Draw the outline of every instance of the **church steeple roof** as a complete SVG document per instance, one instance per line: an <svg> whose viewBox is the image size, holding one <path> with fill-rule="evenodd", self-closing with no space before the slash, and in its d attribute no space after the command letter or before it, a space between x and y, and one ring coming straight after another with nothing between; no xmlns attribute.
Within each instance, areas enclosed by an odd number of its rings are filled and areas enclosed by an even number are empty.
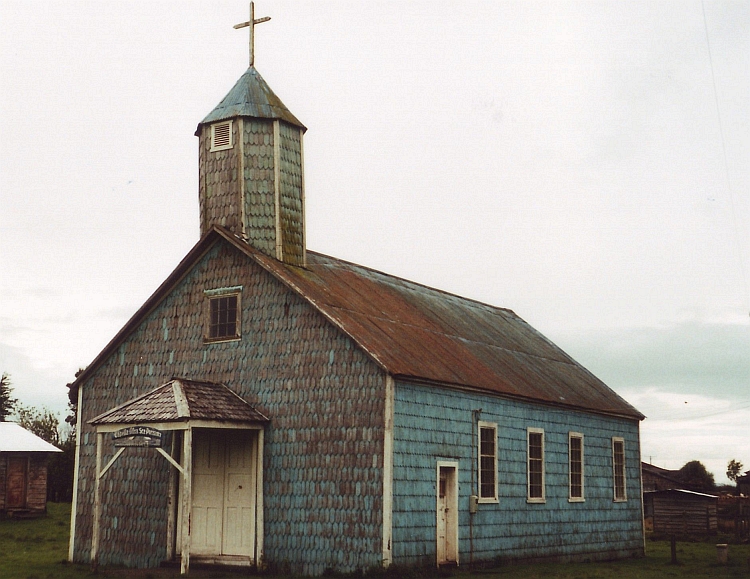
<svg viewBox="0 0 750 579"><path fill-rule="evenodd" d="M220 103L199 123L196 134L199 134L202 125L232 118L241 117L249 117L269 119L273 120L278 119L298 127L306 131L306 127L295 117L275 94L266 82L254 67L250 66Z"/></svg>

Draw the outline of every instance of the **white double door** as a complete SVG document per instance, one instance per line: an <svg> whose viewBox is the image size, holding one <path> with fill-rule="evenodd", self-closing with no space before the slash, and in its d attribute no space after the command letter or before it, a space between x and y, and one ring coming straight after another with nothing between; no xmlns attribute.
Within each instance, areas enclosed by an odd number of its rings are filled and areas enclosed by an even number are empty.
<svg viewBox="0 0 750 579"><path fill-rule="evenodd" d="M237 555L253 557L255 540L257 476L257 433L246 430L198 430L194 431L193 448L193 470L191 526L191 555Z"/></svg>

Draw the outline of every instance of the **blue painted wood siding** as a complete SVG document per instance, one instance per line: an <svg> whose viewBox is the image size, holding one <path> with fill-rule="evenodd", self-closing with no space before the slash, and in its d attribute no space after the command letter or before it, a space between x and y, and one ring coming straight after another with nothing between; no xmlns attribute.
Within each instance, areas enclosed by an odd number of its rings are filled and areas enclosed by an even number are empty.
<svg viewBox="0 0 750 579"><path fill-rule="evenodd" d="M394 397L393 490L393 559L395 564L414 565L434 565L436 561L436 465L438 460L456 460L459 464L459 559L464 565L470 561L470 525L473 529L473 561L554 558L562 560L600 559L629 556L643 553L640 476L639 424L635 421L606 417L446 389L397 382ZM469 495L477 493L476 454L476 429L472 433L473 410L482 409L479 419L498 424L498 503L479 503L477 512L470 522ZM546 503L528 505L526 483L527 427L543 428L545 433ZM568 434L571 430L584 434L585 502L568 502ZM615 435L625 439L627 502L613 502L612 439Z"/></svg>
<svg viewBox="0 0 750 579"><path fill-rule="evenodd" d="M88 562L91 542L95 434L87 422L96 415L155 388L175 376L225 383L272 420L266 429L264 459L265 560L270 564L296 573L321 574L327 567L347 572L379 565L382 557L382 517L385 375L358 347L303 300L237 250L222 242L213 248L82 387L82 436L75 560ZM169 464L152 449L127 449L103 479L101 563L145 567L158 565L165 558ZM205 289L242 286L242 339L204 344ZM103 461L104 465L116 451L106 436Z"/></svg>

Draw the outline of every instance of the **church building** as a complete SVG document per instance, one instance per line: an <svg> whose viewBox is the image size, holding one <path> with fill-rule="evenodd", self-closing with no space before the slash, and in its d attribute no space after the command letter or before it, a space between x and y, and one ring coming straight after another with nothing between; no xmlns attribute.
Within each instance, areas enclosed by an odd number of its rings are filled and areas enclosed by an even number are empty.
<svg viewBox="0 0 750 579"><path fill-rule="evenodd" d="M254 67L251 46L255 18L250 7L251 65L215 109L198 124L200 240L71 386L78 401L78 440L69 556L72 561L140 568L179 563L184 573L198 563L249 566L317 576L327 570L346 572L389 566L462 566L486 561L593 560L644 555L641 490L639 425L643 415L512 311L461 297L307 249L305 232L304 125L284 105Z"/></svg>

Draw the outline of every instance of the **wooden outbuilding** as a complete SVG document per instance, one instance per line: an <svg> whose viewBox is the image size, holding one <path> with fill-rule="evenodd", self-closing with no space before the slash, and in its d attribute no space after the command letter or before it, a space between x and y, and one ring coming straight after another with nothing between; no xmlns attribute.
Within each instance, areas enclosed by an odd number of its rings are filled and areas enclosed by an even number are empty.
<svg viewBox="0 0 750 579"><path fill-rule="evenodd" d="M665 469L645 462L641 464L642 478L642 483L644 492L648 491L665 490L678 488L682 488L684 483L680 480L678 471Z"/></svg>
<svg viewBox="0 0 750 579"><path fill-rule="evenodd" d="M14 422L0 422L0 512L12 516L38 515L46 512L47 484L47 465L50 454L62 451Z"/></svg>
<svg viewBox="0 0 750 579"><path fill-rule="evenodd" d="M717 496L681 489L670 489L666 490L644 492L644 514L647 520L651 519L653 532L683 537L712 535L717 533L717 508L718 500Z"/></svg>
<svg viewBox="0 0 750 579"><path fill-rule="evenodd" d="M644 416L515 313L306 249L303 138L306 129L251 65L223 100L198 124L200 241L71 386L79 404L70 560L147 568L172 560L187 572L192 562L267 567L294 573L350 572L392 565L461 565L482 560L577 560L640 556L644 551L640 473L639 425Z"/></svg>

